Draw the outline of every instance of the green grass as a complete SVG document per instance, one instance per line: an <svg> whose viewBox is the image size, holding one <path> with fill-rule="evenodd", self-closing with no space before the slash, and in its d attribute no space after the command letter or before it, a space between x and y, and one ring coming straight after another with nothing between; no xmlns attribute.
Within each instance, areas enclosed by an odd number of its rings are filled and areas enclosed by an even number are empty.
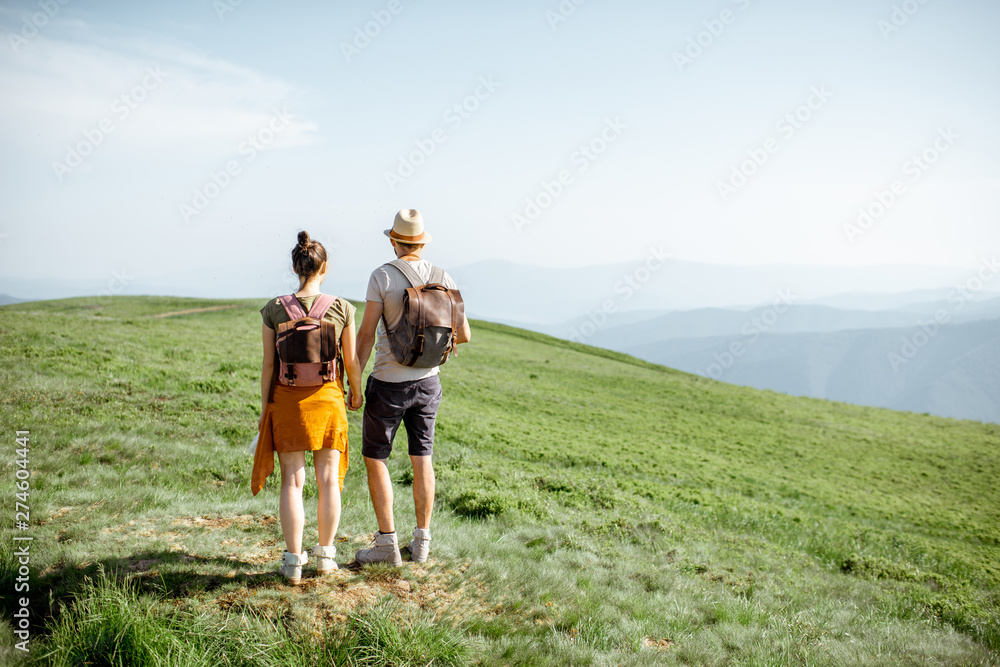
<svg viewBox="0 0 1000 667"><path fill-rule="evenodd" d="M275 576L282 547L275 476L257 498L250 495L248 445L259 411L259 302L117 297L16 304L0 308L0 430L11 454L0 462L10 491L14 484L14 430L31 430L32 662L39 664L425 664L540 665L741 664L998 664L1000 658L1000 427L793 397L717 383L617 354L499 325L473 322L474 340L441 372L446 394L438 421L435 460L439 486L429 564L347 571L292 589ZM361 462L359 416L351 413L351 452L337 560L345 564L375 529ZM4 620L0 625L0 660L18 662L10 622L16 603L10 529L0 544ZM405 452L390 459L401 542L412 525L411 477ZM154 314L232 303L236 308L163 318ZM306 544L315 539L315 509L307 504Z"/></svg>
<svg viewBox="0 0 1000 667"><path fill-rule="evenodd" d="M286 609L276 615L243 609L214 618L187 605L164 604L152 596L139 594L137 587L102 577L96 582L87 581L70 609L59 616L50 629L47 650L38 652L32 662L57 667L80 665L116 665L125 666L182 665L212 667L226 665L282 667L297 664L369 666L374 665L417 666L433 662L443 665L465 665L469 642L448 629L423 619L415 621L392 603L383 603L350 614L345 625L330 625L317 643L298 630Z"/></svg>

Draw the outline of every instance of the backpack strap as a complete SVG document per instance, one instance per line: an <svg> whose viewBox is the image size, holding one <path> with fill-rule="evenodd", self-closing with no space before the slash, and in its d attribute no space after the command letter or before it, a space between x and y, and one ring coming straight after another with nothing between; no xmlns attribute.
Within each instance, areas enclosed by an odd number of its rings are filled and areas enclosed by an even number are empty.
<svg viewBox="0 0 1000 667"><path fill-rule="evenodd" d="M325 364L321 372L321 376L325 382L330 382L334 381L336 370L336 357L337 347L335 342L333 343L335 349L331 350L328 345L328 341L326 336L321 336L321 358L333 357L330 361ZM310 309L308 316L322 321L330 307L337 297L329 295L320 294L315 301Z"/></svg>
<svg viewBox="0 0 1000 667"><path fill-rule="evenodd" d="M409 262L398 258L386 264L392 266L399 270L410 283L412 287L420 287L426 284L412 267Z"/></svg>
<svg viewBox="0 0 1000 667"><path fill-rule="evenodd" d="M277 297L284 308L291 322L306 316L306 313L299 302L294 294ZM291 384L294 384L294 365L281 362L279 368L283 367L285 370L285 375ZM281 355L282 346L288 344L280 338L276 340L276 344L279 360ZM273 388L274 382L272 382L272 386L269 392L268 403L273 402ZM278 375L277 368L274 376Z"/></svg>
<svg viewBox="0 0 1000 667"><path fill-rule="evenodd" d="M293 295L287 295L279 297L279 299L291 320L299 319L305 317L311 317L317 319L322 319L337 297L335 296L320 294L314 302L308 313L306 313L298 299Z"/></svg>
<svg viewBox="0 0 1000 667"><path fill-rule="evenodd" d="M286 295L278 297L290 319L293 320L299 319L308 315L294 295Z"/></svg>
<svg viewBox="0 0 1000 667"><path fill-rule="evenodd" d="M448 292L451 308L452 330L452 338L451 353L457 355L457 342L458 328L460 325L458 321L459 308L457 302L456 296L454 290L449 290Z"/></svg>
<svg viewBox="0 0 1000 667"><path fill-rule="evenodd" d="M337 298L335 296L320 294L316 299L309 311L308 316L313 318L322 320L326 313Z"/></svg>
<svg viewBox="0 0 1000 667"><path fill-rule="evenodd" d="M430 278L429 283L440 284L444 284L445 275L445 271L441 268L436 266L432 266L432 270Z"/></svg>

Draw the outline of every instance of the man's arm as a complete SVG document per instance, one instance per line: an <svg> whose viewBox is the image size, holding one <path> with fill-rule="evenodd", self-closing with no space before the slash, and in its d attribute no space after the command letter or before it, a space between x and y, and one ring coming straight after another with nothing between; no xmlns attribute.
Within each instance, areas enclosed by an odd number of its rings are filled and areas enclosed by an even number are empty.
<svg viewBox="0 0 1000 667"><path fill-rule="evenodd" d="M356 356L360 370L364 370L370 357L375 340L377 326L382 314L383 308L383 303L377 301L367 300L362 322L357 337L357 352Z"/></svg>

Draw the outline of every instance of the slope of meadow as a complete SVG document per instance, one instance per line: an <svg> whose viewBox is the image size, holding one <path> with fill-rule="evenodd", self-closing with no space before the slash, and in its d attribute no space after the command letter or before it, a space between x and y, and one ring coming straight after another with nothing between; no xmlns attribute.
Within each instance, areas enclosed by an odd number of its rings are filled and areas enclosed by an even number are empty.
<svg viewBox="0 0 1000 667"><path fill-rule="evenodd" d="M793 397L717 383L621 355L499 325L474 322L474 339L442 372L445 394L437 431L438 496L432 557L425 566L346 568L293 589L275 574L283 545L277 519L277 478L255 499L248 490L248 445L258 418L259 302L115 297L14 304L0 308L0 427L8 449L1 474L13 509L15 430L30 430L30 527L16 534L31 536L31 653L14 650L13 613L19 608L10 515L0 547L3 599L0 662L145 665L512 664L997 664L1000 639L1000 427ZM337 561L346 566L375 528L365 485L358 414L351 414L351 453ZM390 461L397 484L397 528L403 533L413 524L407 458L396 453ZM316 540L312 486L307 485L306 545Z"/></svg>

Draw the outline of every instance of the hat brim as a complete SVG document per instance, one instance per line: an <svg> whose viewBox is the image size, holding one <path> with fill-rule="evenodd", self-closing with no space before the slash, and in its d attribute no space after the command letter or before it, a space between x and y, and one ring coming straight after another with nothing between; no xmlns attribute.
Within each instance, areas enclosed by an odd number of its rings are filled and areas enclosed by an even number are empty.
<svg viewBox="0 0 1000 667"><path fill-rule="evenodd" d="M407 241L402 238L398 237L392 235L392 229L387 229L382 233L389 238L398 242L416 245L425 244L429 243L431 240L431 235L426 232L423 233L419 241Z"/></svg>

